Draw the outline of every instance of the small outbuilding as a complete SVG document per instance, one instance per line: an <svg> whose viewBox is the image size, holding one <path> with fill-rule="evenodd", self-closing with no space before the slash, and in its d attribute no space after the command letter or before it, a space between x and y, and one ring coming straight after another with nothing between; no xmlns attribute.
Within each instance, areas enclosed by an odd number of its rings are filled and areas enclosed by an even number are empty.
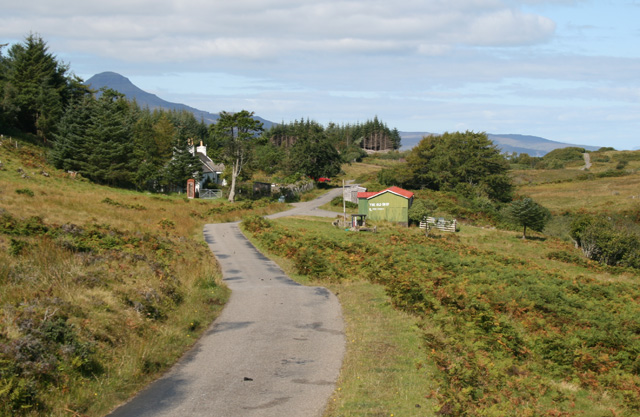
<svg viewBox="0 0 640 417"><path fill-rule="evenodd" d="M348 185L343 188L343 197L344 201L350 202L356 204L358 203L358 199L357 194L368 191L367 189L357 184L352 185Z"/></svg>
<svg viewBox="0 0 640 417"><path fill-rule="evenodd" d="M413 202L414 193L410 191L394 186L378 192L364 192L358 193L358 214L366 214L369 220L384 220L406 224L409 222L408 215L408 211Z"/></svg>

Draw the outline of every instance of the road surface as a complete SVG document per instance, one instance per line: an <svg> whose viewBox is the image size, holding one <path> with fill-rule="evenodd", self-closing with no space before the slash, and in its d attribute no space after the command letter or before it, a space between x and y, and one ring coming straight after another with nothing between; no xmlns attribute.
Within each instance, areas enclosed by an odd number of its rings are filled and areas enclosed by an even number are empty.
<svg viewBox="0 0 640 417"><path fill-rule="evenodd" d="M232 294L222 313L207 332L172 370L128 402L111 413L110 417L195 417L199 416L230 417L310 417L321 416L335 387L345 349L344 326L339 303L336 297L325 288L301 286L293 281L274 263L257 251L239 230L237 223L205 225L204 232L206 241L219 262L225 283L231 288ZM335 217L336 213L324 211L316 208L340 194L341 189L335 189L313 201L295 204L293 210L268 216L274 218L290 215L309 215Z"/></svg>

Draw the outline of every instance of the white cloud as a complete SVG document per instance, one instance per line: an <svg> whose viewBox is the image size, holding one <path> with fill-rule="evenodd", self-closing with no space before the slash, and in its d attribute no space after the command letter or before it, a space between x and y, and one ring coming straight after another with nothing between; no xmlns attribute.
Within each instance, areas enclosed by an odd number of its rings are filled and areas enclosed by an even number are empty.
<svg viewBox="0 0 640 417"><path fill-rule="evenodd" d="M412 51L422 53L441 53L456 45L524 45L543 41L553 34L554 25L548 18L524 13L497 0L411 1L406 2L317 0L311 1L266 1L244 0L229 1L171 0L158 1L142 0L101 2L40 0L28 2L18 2L2 9L5 17L0 17L0 33L15 32L17 28L30 28L49 37L66 37L81 42L91 49L90 39L100 40L102 48L93 49L94 53L117 51L129 59L147 60L150 56L143 51L153 51L156 62L173 60L176 50L180 50L179 60L199 59L203 56L244 57L248 59L261 59L275 54L285 56L302 51L310 52L331 50L336 53L388 53Z"/></svg>
<svg viewBox="0 0 640 417"><path fill-rule="evenodd" d="M622 38L625 32L637 37L637 23L631 17L638 7L624 0L601 2L582 0L405 0L397 3L386 0L36 0L21 1L0 0L0 43L22 40L30 31L40 34L48 43L53 54L62 55L73 71L87 77L109 69L129 77L139 86L169 100L181 102L211 111L249 109L271 120L311 117L321 122L362 120L376 115L402 130L445 131L461 126L475 130L535 134L559 140L569 140L576 131L578 139L595 141L608 130L626 141L637 137L640 60L634 38Z"/></svg>

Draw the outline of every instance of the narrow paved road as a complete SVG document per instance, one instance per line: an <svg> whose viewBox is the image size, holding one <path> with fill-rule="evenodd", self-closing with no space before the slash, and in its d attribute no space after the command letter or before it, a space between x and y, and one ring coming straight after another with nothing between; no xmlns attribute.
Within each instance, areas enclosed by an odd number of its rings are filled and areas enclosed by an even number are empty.
<svg viewBox="0 0 640 417"><path fill-rule="evenodd" d="M175 416L256 417L261 416L296 417L321 416L328 400L335 387L345 348L344 329L340 306L336 297L325 288L301 286L293 281L273 262L259 253L240 231L237 223L205 225L204 236L221 267L224 281L232 290L231 298L220 316L192 350L165 376L151 385L132 400L111 413L111 417L152 416L156 417ZM322 211L316 208L340 193L339 188L311 202L299 203L290 211L270 216L275 218L287 215L310 215L335 217L336 213Z"/></svg>

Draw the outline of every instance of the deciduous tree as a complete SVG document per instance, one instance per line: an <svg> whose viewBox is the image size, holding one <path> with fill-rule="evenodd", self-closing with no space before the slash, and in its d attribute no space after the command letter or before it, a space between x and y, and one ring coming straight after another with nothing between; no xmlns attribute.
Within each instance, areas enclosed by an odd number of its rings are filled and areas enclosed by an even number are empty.
<svg viewBox="0 0 640 417"><path fill-rule="evenodd" d="M411 185L415 188L427 188L435 190L448 190L478 196L484 195L493 200L505 202L512 200L512 183L507 173L509 168L508 162L501 154L498 148L490 141L485 133L468 132L445 133L441 136L426 136L411 152L407 158L407 164L412 174Z"/></svg>

